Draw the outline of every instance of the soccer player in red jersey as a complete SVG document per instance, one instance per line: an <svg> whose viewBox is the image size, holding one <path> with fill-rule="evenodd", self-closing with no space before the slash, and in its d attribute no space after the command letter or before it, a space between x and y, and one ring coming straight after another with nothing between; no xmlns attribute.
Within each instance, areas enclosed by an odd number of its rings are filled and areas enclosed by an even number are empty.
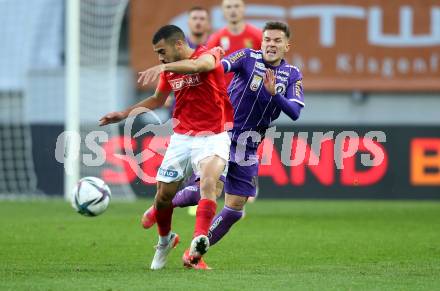
<svg viewBox="0 0 440 291"><path fill-rule="evenodd" d="M186 40L190 48L195 49L202 45L205 45L209 36L211 29L210 16L208 11L206 8L199 6L195 6L190 8L188 12L188 24L189 32L186 36ZM174 109L175 103L175 99L172 93L168 98L164 105L165 107L169 109L170 115L171 116Z"/></svg>
<svg viewBox="0 0 440 291"><path fill-rule="evenodd" d="M249 48L259 50L261 46L262 38L262 30L245 22L244 17L245 5L243 0L222 0L222 8L224 17L227 21L227 26L219 30L211 35L207 43L207 48L213 48L219 46L223 48L225 52L225 57L234 52L244 48ZM226 83L228 86L233 77L233 73L228 73L226 76Z"/></svg>
<svg viewBox="0 0 440 291"><path fill-rule="evenodd" d="M223 53L220 48L208 50L205 46L195 50L190 48L181 29L173 25L166 25L158 30L155 34L152 41L154 50L163 64L155 66L140 73L139 81L144 85L155 80L159 77L159 82L154 95L123 111L109 113L100 119L100 125L118 122L129 116L132 110L139 108L155 109L163 105L168 95L173 91L176 97L176 105L173 115L178 124L174 128L174 133L171 137L169 145L156 177L157 183L157 190L154 203L159 235L159 240L151 266L152 270L164 268L169 253L179 242L179 236L170 230L173 211L172 201L181 182L191 174L191 167L196 175L200 175L201 199L198 204L194 234L190 247L185 253L184 264L189 267L198 265L209 247L208 232L211 222L215 215L216 209L216 198L222 188L217 186L220 176L226 173L229 156L230 139L226 131L232 124L233 117L232 106L227 95L224 80L223 66L219 63Z"/></svg>

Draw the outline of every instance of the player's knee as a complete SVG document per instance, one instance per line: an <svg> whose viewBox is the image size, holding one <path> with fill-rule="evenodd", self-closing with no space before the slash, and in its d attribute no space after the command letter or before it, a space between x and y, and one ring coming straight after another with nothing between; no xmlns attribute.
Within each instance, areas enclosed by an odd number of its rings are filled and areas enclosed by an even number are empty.
<svg viewBox="0 0 440 291"><path fill-rule="evenodd" d="M218 199L221 195L224 187L224 183L221 181L217 181L216 186L216 193L215 193Z"/></svg>
<svg viewBox="0 0 440 291"><path fill-rule="evenodd" d="M154 206L155 204L156 209L161 209L168 208L171 204L171 200L170 200L165 197L159 196L161 195L156 195L155 201Z"/></svg>
<svg viewBox="0 0 440 291"><path fill-rule="evenodd" d="M239 211L243 210L244 207L247 201L247 197L243 197L234 195L228 195L225 200L225 205L229 208Z"/></svg>
<svg viewBox="0 0 440 291"><path fill-rule="evenodd" d="M159 184L156 194L155 199L155 205L156 209L161 209L169 207L171 204L174 193L170 193L165 187L161 187Z"/></svg>

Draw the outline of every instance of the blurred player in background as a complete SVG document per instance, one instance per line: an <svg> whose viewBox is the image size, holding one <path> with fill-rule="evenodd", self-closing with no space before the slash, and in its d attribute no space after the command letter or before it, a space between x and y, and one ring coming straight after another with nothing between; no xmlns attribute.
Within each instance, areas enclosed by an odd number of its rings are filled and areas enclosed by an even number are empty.
<svg viewBox="0 0 440 291"><path fill-rule="evenodd" d="M219 30L211 35L207 43L208 48L219 46L223 48L226 56L227 56L234 52L244 48L260 49L261 43L261 35L262 33L260 29L250 24L246 23L244 18L245 8L245 4L243 0L222 0L222 9L224 17L227 22L227 26ZM232 79L233 74L226 74L226 84L228 85Z"/></svg>
<svg viewBox="0 0 440 291"><path fill-rule="evenodd" d="M156 177L157 183L157 191L154 203L159 235L159 240L153 260L151 264L151 270L160 269L165 266L168 254L179 242L179 236L171 231L171 224L173 211L172 200L184 178L189 176L192 168L200 178L200 186L201 198L198 204L194 234L190 247L185 253L184 264L189 267L200 264L203 254L209 249L209 240L207 236L210 224L216 213L216 197L220 194L217 185L221 175L226 175L230 146L230 139L226 130L227 124L232 122L233 109L226 92L223 75L223 66L219 63L222 55L221 49L208 49L201 47L195 50L190 48L181 29L173 25L166 25L158 30L155 34L152 41L154 50L159 56L159 60L163 63L140 73L139 81L144 85L155 80L159 77L159 83L153 96L123 111L110 113L100 119L100 125L118 122L128 117L133 110L141 108L153 110L163 105L169 94L173 91L176 96L176 106L172 116L178 122L174 127L174 133L171 137L169 145Z"/></svg>
<svg viewBox="0 0 440 291"><path fill-rule="evenodd" d="M208 39L211 28L210 18L209 13L207 9L199 6L197 6L190 9L188 13L188 20L189 34L185 37L190 47L194 49L201 45L205 45Z"/></svg>
<svg viewBox="0 0 440 291"><path fill-rule="evenodd" d="M212 221L209 233L210 246L216 244L243 215L243 209L249 197L256 196L256 180L258 176L258 166L257 149L264 137L265 132L272 122L277 119L282 111L293 120L297 120L304 105L302 81L302 75L297 68L287 63L284 59L285 53L289 51L290 30L286 24L281 22L267 22L263 30L263 38L261 50L243 49L233 53L222 60L224 72L234 72L234 77L228 89L228 93L231 99L234 109L234 125L230 133L232 140L230 154L229 167L224 186L225 192L225 206L217 216ZM197 204L200 198L200 193L198 184L192 184L178 192L172 202L174 207L184 207ZM151 227L155 222L154 209L150 208L143 217L143 224L145 228ZM197 268L207 268L206 263L204 265Z"/></svg>

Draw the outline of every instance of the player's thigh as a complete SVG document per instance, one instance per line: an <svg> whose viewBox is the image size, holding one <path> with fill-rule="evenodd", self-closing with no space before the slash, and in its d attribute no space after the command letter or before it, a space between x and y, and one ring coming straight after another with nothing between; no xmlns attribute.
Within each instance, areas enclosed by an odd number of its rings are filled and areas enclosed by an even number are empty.
<svg viewBox="0 0 440 291"><path fill-rule="evenodd" d="M255 197L256 193L258 174L258 163L252 164L254 165L244 166L240 165L234 162L230 161L228 168L228 172L225 183L224 188L226 193L244 197L248 198L249 197Z"/></svg>
<svg viewBox="0 0 440 291"><path fill-rule="evenodd" d="M248 197L246 196L242 196L226 193L225 194L225 205L229 208L236 210L242 210L244 207L248 199Z"/></svg>
<svg viewBox="0 0 440 291"><path fill-rule="evenodd" d="M186 177L187 173L186 169L190 163L191 159L191 145L193 137L184 135L174 134L171 137L170 142L164 157L157 173L156 180L160 182L167 183L171 183L181 181Z"/></svg>
<svg viewBox="0 0 440 291"><path fill-rule="evenodd" d="M200 183L202 190L207 187L209 192L213 192L216 188L217 181L219 180L220 176L226 176L229 156L230 145L231 141L226 131L222 133L203 137L198 137L197 142L193 143L192 154L192 162L195 173L200 176Z"/></svg>
<svg viewBox="0 0 440 291"><path fill-rule="evenodd" d="M229 156L231 141L227 132L222 132L222 133L205 136L196 137L192 145L191 160L192 166L196 175L200 174L202 162L206 164L210 157L216 157L221 159L224 161L220 167L223 167L223 171L225 176L226 176L225 170Z"/></svg>

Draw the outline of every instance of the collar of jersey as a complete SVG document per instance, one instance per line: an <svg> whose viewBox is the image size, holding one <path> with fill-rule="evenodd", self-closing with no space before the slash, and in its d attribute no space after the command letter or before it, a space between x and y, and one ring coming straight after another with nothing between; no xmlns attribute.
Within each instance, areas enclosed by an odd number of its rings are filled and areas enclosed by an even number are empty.
<svg viewBox="0 0 440 291"><path fill-rule="evenodd" d="M277 66L273 66L266 63L262 57L262 60L264 64L267 68L273 69L277 69L281 67L281 66L285 64L285 59L282 59L280 64Z"/></svg>

